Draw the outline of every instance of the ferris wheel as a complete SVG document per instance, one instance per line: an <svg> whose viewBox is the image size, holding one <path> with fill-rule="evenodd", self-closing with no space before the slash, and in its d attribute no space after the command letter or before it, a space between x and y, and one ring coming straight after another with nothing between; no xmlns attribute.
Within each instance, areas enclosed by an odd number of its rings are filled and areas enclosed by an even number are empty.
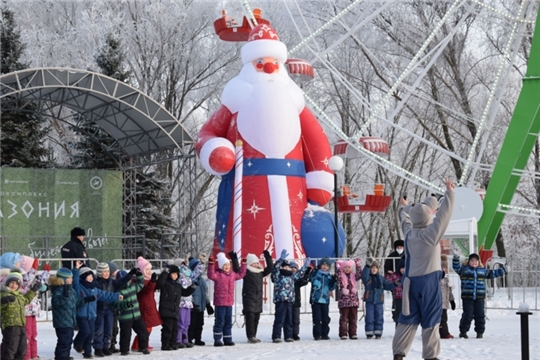
<svg viewBox="0 0 540 360"><path fill-rule="evenodd" d="M340 139L334 146L334 153L345 157L359 156L408 181L435 193L443 193L444 189L423 175L390 160L388 154L395 150L385 141L385 134L394 133L400 141L423 146L436 162L443 158L457 169L457 183L464 188L479 191L481 196L465 199L460 206L466 207L483 199L483 213L478 228L479 245L491 248L506 213L529 216L540 217L540 211L511 205L513 195L522 177L538 177L540 174L527 170L526 165L540 130L540 43L540 25L536 30L522 89L511 122L501 122L501 106L513 68L519 65L518 51L523 39L534 26L539 6L533 1L524 1L511 7L478 0L467 1L451 0L433 8L431 14L424 9L406 8L402 3L391 1L368 3L358 0L350 2L319 2L320 8L308 7L301 0L279 2L281 14L297 29L297 43L289 44L288 71L302 82L312 81L314 85L305 87L305 101L318 116ZM480 24L488 24L502 34L499 53L489 63L491 69L495 69L474 110L462 103L453 105L443 99L448 93L426 93L426 83L443 80L437 77L437 66L456 45L456 38L463 38L465 30L476 34L472 41L482 46L481 29L470 19L481 19ZM240 8L243 15L242 21L235 21L224 11L215 24L216 32L224 41L246 41L250 28L260 22L269 21L260 10L264 4L246 0L226 2L228 6ZM316 99L331 79L333 85L344 89L363 111L364 115L354 131L346 133L334 113L328 113ZM335 63L337 50L345 48L351 44L360 55L381 73L377 92L369 97L352 75ZM440 140L427 121L418 121L424 126L412 126L395 118L430 117L443 121L451 119L461 126L460 131L469 131L468 137L457 139L458 130L440 134L450 138L455 148ZM501 132L505 134L496 163L485 161L487 151L493 151L493 134L505 127ZM406 35L413 39L409 48L398 43L405 40L391 30L399 20ZM426 21L423 32L416 32L420 27L406 23L406 11L418 11L410 21ZM488 191L477 186L481 174L490 179ZM374 31L374 23L379 25L378 44L367 35ZM425 114L417 114L412 107L424 103ZM400 46L408 55L390 55ZM394 42L396 47L386 47L380 40L386 38L390 42ZM392 62L400 64L392 68Z"/></svg>

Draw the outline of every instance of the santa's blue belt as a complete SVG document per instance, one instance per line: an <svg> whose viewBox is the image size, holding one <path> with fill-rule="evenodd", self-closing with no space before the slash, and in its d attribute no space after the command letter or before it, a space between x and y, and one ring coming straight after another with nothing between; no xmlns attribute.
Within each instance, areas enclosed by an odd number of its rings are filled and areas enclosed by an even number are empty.
<svg viewBox="0 0 540 360"><path fill-rule="evenodd" d="M306 176L305 165L303 161L299 160L269 158L245 158L243 165L243 176L255 176L259 175L263 176L270 175L276 175L289 176L304 177Z"/></svg>

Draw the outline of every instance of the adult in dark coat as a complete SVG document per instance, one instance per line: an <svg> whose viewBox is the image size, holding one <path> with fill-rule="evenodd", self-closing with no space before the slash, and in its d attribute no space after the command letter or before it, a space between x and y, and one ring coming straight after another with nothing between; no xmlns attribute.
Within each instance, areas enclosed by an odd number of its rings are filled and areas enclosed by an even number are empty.
<svg viewBox="0 0 540 360"><path fill-rule="evenodd" d="M404 240L399 239L394 242L394 250L387 257L384 264L384 278L392 282L396 280L394 273L398 272L398 277L401 279L402 273L399 269L404 267L404 263L405 262L401 261L403 255L404 247ZM400 314L402 310L401 291L402 291L401 287L397 287L392 293L392 317L397 327L397 322Z"/></svg>
<svg viewBox="0 0 540 360"><path fill-rule="evenodd" d="M399 262L404 250L404 240L399 239L394 242L394 250L387 257L385 261L384 268L384 273L390 275L397 271Z"/></svg>
<svg viewBox="0 0 540 360"><path fill-rule="evenodd" d="M61 255L63 259L88 259L85 246L83 244L85 234L85 230L79 227L76 227L71 230L71 238L61 249ZM62 260L62 266L66 268L71 270L77 267L74 265L76 261L74 260ZM77 260L81 263L79 267L91 267L88 260L83 261Z"/></svg>
<svg viewBox="0 0 540 360"><path fill-rule="evenodd" d="M247 259L247 269L246 274L243 280L242 296L243 304L243 313L245 318L246 330L246 335L250 343L254 343L261 342L256 337L260 316L263 310L263 278L270 274L273 269L273 261L268 251L264 251L264 257L267 266L263 269L257 256L252 254L248 254Z"/></svg>

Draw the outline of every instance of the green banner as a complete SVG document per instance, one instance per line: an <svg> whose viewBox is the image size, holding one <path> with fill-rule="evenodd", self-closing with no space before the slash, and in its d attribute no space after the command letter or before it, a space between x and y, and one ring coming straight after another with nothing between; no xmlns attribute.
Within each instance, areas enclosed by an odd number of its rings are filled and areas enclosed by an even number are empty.
<svg viewBox="0 0 540 360"><path fill-rule="evenodd" d="M60 257L59 249L69 238L71 229L78 226L86 230L85 244L87 248L89 257L94 257L101 260L103 251L96 251L94 255L90 249L99 248L121 248L122 223L122 172L102 170L77 170L10 168L0 168L0 236L4 237L4 247L6 251L13 249L28 249L28 251L10 250L42 258L51 258ZM45 237L49 238L46 245L43 245Z"/></svg>

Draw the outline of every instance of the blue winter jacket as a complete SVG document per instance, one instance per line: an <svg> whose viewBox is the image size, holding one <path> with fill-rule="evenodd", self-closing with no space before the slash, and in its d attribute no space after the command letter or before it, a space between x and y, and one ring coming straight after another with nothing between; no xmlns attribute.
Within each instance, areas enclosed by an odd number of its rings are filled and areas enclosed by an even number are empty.
<svg viewBox="0 0 540 360"><path fill-rule="evenodd" d="M278 259L274 265L271 275L271 280L274 284L274 292L273 301L274 303L283 302L287 302L294 303L295 299L295 282L303 276L305 271L307 267L307 263L300 269L296 273L289 276L285 276L280 273L281 265L283 261L282 259Z"/></svg>
<svg viewBox="0 0 540 360"><path fill-rule="evenodd" d="M51 276L49 279L49 286L52 296L52 306L53 328L74 328L76 324L76 319L77 307L83 304L83 300L78 297L76 292L71 285L65 284L64 280L55 276Z"/></svg>
<svg viewBox="0 0 540 360"><path fill-rule="evenodd" d="M330 291L333 291L336 287L336 281L335 276L331 275L328 271L324 271L317 269L312 271L310 275L311 288L310 299L310 303L312 304L316 303L329 304L330 300Z"/></svg>
<svg viewBox="0 0 540 360"><path fill-rule="evenodd" d="M192 299L193 305L197 306L200 311L204 312L207 302L207 285L205 279L200 274L192 283L197 285L192 295Z"/></svg>
<svg viewBox="0 0 540 360"><path fill-rule="evenodd" d="M121 294L108 292L103 291L96 287L91 289L86 288L80 284L79 277L79 269L72 269L73 277L73 286L76 292L78 297L84 300L85 297L93 295L96 297L97 301L90 302L86 303L83 301L82 305L78 306L76 316L81 318L94 319L97 317L97 303L98 301L111 302L115 302L119 301L119 295Z"/></svg>
<svg viewBox="0 0 540 360"><path fill-rule="evenodd" d="M486 284L485 280L499 277L505 274L504 270L502 269L489 270L483 267L479 267L473 268L468 265L463 266L460 261L459 257L454 257L452 262L454 271L460 276L461 282L461 299L485 299L486 293Z"/></svg>
<svg viewBox="0 0 540 360"><path fill-rule="evenodd" d="M363 300L368 303L379 304L384 304L384 290L393 291L396 287L394 283L387 280L379 273L372 275L370 269L371 271L371 267L365 266L362 272L362 281L365 287L364 295Z"/></svg>

